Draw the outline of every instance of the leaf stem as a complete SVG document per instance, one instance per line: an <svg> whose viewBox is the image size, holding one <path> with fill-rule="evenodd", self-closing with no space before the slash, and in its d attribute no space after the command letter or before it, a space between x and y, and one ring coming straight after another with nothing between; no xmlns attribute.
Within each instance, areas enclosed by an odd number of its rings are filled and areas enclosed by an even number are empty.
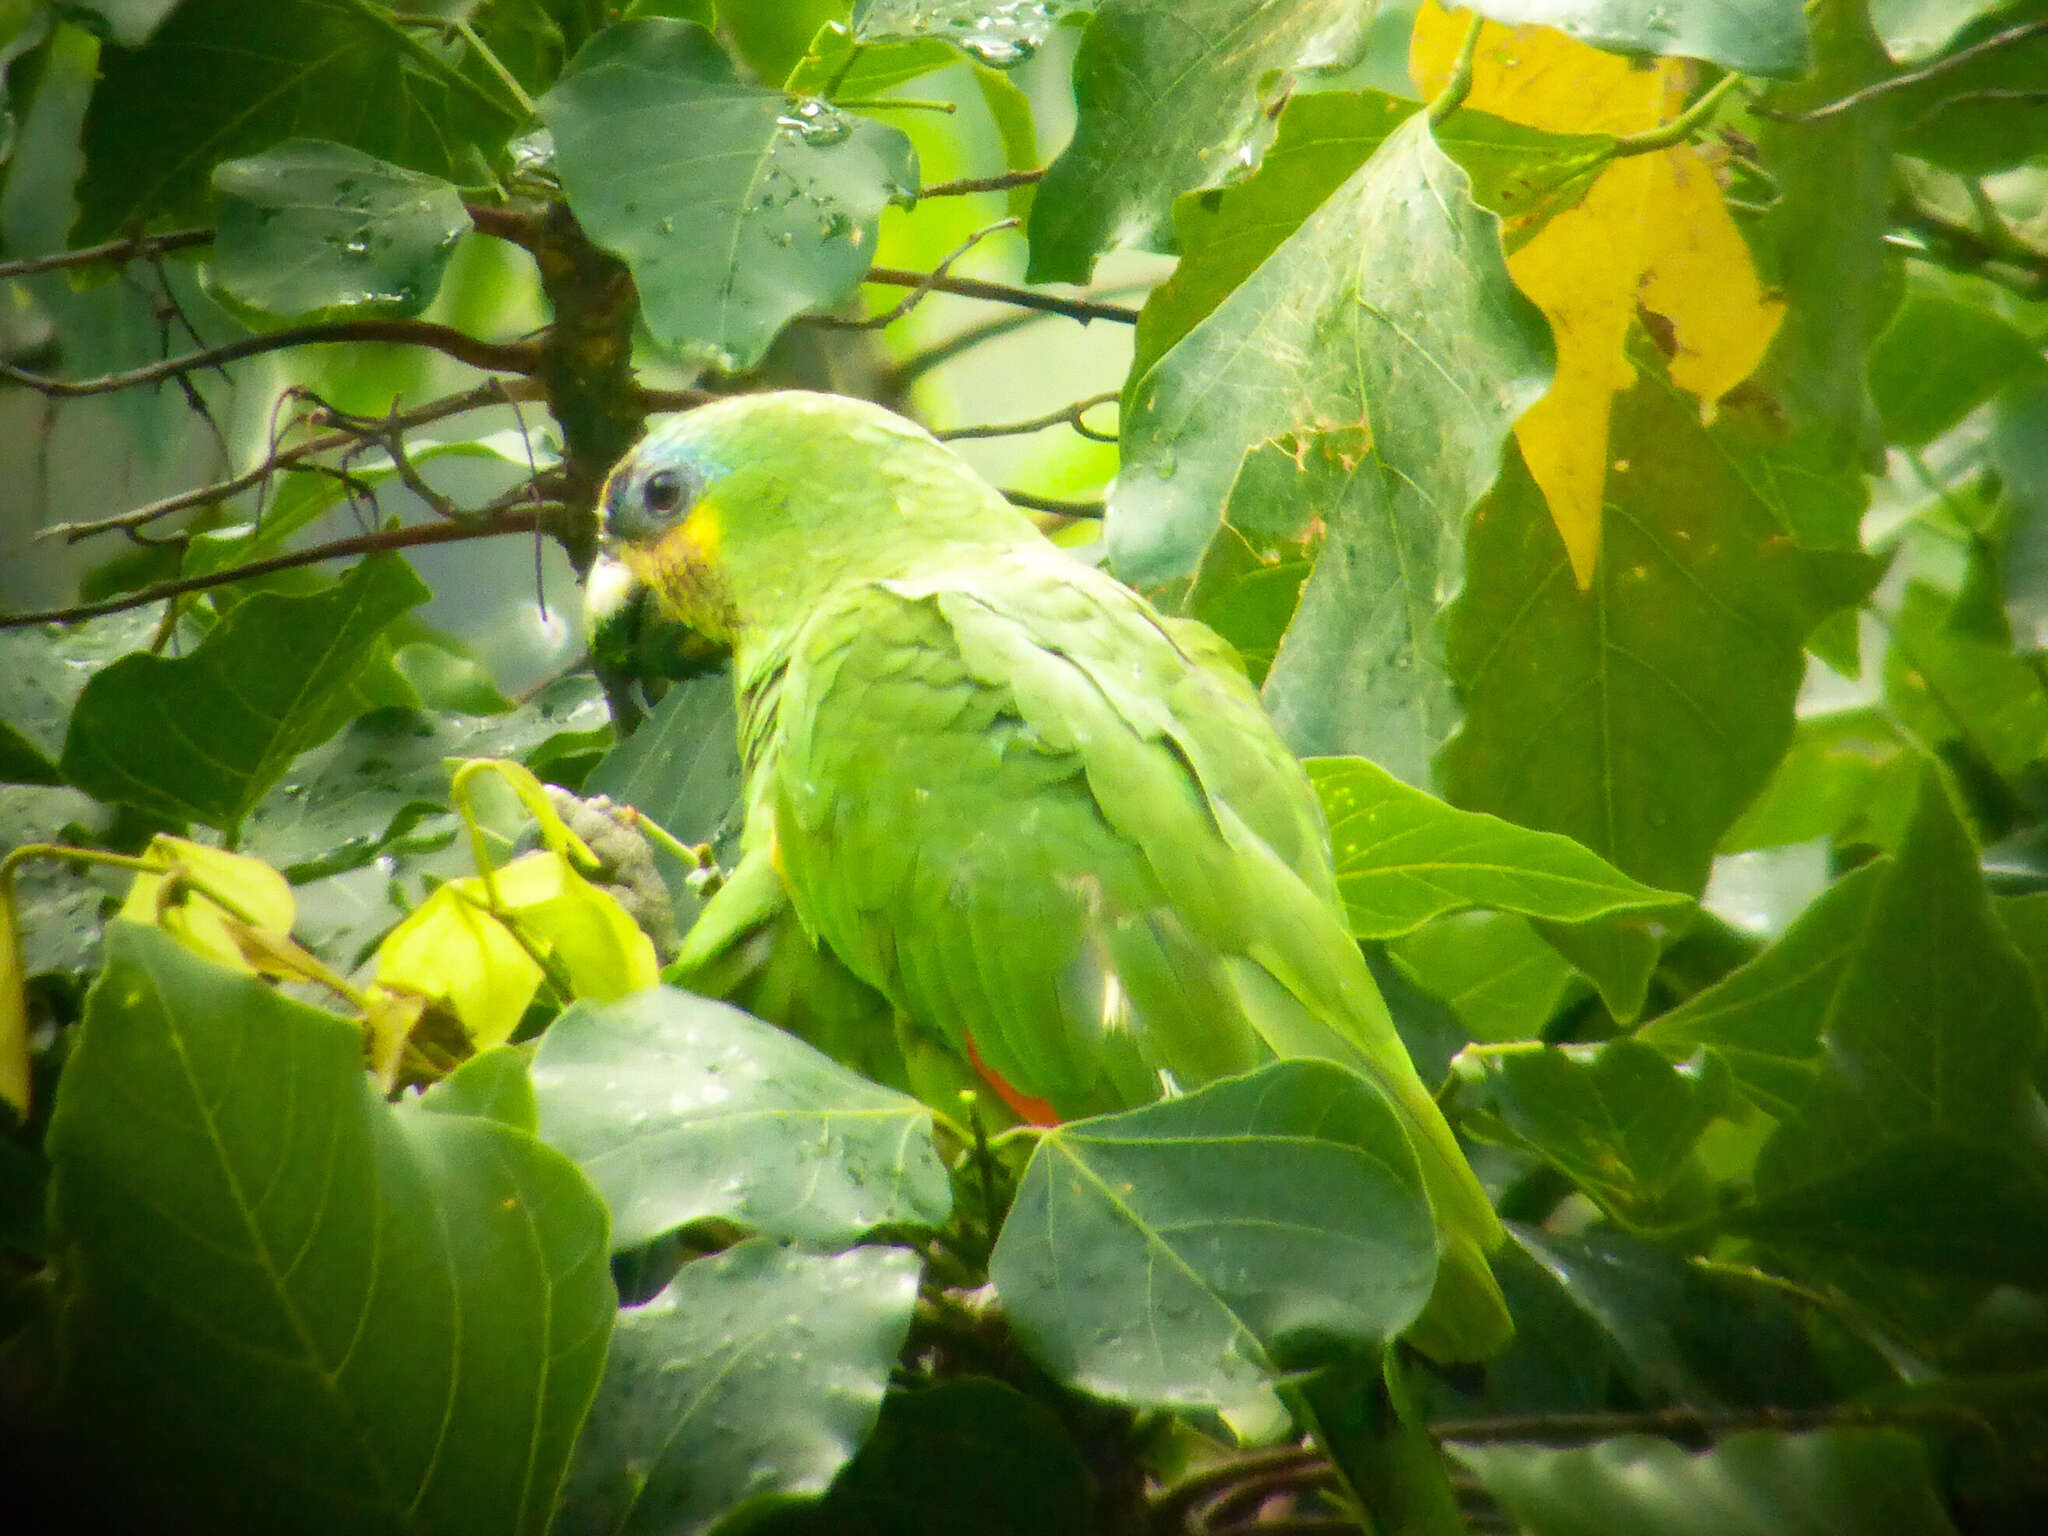
<svg viewBox="0 0 2048 1536"><path fill-rule="evenodd" d="M1438 126L1465 102L1472 90L1476 54L1485 22L1483 17L1475 14L1461 42L1452 71L1443 88L1427 107L1427 121L1432 128Z"/></svg>
<svg viewBox="0 0 2048 1536"><path fill-rule="evenodd" d="M877 266L869 270L862 281L909 288L925 287L962 297L977 298L1071 318L1083 322L1099 319L1135 325L1139 312L1132 307L1085 298L1066 298L1008 284Z"/></svg>
<svg viewBox="0 0 2048 1536"><path fill-rule="evenodd" d="M920 201L935 197L963 195L977 192L1000 191L1037 183L1044 178L1045 171L1042 167L1008 172L983 178L965 178L934 184L919 190L918 197Z"/></svg>
<svg viewBox="0 0 2048 1536"><path fill-rule="evenodd" d="M834 105L845 109L870 111L892 109L932 111L951 115L958 111L957 104L950 101L916 98L875 97L839 100Z"/></svg>
<svg viewBox="0 0 2048 1536"><path fill-rule="evenodd" d="M1611 157L1618 158L1653 152L1672 147L1686 140L1717 112L1728 96L1740 86L1743 77L1730 71L1676 117L1657 128L1617 138L1608 152Z"/></svg>

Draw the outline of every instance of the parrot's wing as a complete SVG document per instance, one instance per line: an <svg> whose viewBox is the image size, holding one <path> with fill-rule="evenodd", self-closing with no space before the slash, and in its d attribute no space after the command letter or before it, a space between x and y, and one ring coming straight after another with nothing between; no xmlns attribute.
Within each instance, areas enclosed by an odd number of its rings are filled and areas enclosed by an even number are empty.
<svg viewBox="0 0 2048 1536"><path fill-rule="evenodd" d="M799 913L855 971L1011 1085L1068 1116L1128 1105L1251 1067L1274 1053L1334 1058L1376 1080L1408 1123L1445 1239L1447 1303L1432 1353L1483 1354L1503 1337L1506 1319L1480 1251L1498 1241L1499 1225L1439 1112L1412 1067L1333 901L1319 808L1240 676L1211 658L1188 654L1157 616L1125 589L1050 552L1016 554L918 578L854 586L807 624L779 686L777 739L766 764L781 866Z"/></svg>

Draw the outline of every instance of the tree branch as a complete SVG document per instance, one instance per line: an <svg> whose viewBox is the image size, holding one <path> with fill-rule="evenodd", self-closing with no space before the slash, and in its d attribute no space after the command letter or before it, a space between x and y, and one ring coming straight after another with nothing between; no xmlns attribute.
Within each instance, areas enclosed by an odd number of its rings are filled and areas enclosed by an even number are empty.
<svg viewBox="0 0 2048 1536"><path fill-rule="evenodd" d="M157 258L172 252L211 244L215 233L211 228L190 228L149 236L122 239L46 256L0 263L0 281L51 271L104 263Z"/></svg>
<svg viewBox="0 0 2048 1536"><path fill-rule="evenodd" d="M1102 432L1089 428L1084 419L1086 411L1120 399L1118 392L1112 391L1094 395L1038 417L1011 423L964 426L935 431L933 435L942 441L956 441L1031 434L1061 424L1069 425L1080 435L1092 441L1114 444L1118 439L1115 434Z"/></svg>
<svg viewBox="0 0 2048 1536"><path fill-rule="evenodd" d="M532 342L485 342L449 325L412 320L374 320L363 319L311 323L257 335L146 366L82 380L54 379L0 361L0 377L56 399L87 397L143 386L258 355L303 346L342 343L382 342L426 347L483 370L529 375L538 368L542 350Z"/></svg>
<svg viewBox="0 0 2048 1536"><path fill-rule="evenodd" d="M1136 324L1138 309L1086 298L1066 298L1011 285L969 278L962 278L876 266L867 272L864 282L911 288L925 287L953 295L997 302L1086 322L1099 319L1125 324Z"/></svg>
<svg viewBox="0 0 2048 1536"><path fill-rule="evenodd" d="M73 544L106 532L138 529L178 511L218 502L257 486L273 474L306 466L314 457L358 445L363 439L361 432L341 429L288 448L278 448L252 469L226 480L180 492L120 514L88 522L55 524L37 531L36 540L60 539ZM467 412L511 401L539 399L539 387L524 379L508 385L496 380L400 413L390 420L401 430L408 430ZM325 425L325 415L317 410L310 419L310 425Z"/></svg>
<svg viewBox="0 0 2048 1536"><path fill-rule="evenodd" d="M1010 172L983 178L965 178L936 184L922 189L918 194L919 201L935 197L955 196L987 191L998 191L1034 184L1044 178L1045 170L1042 168Z"/></svg>
<svg viewBox="0 0 2048 1536"><path fill-rule="evenodd" d="M1076 519L1100 519L1107 508L1102 500L1084 501L1062 500L1004 487L999 493L1015 505L1028 509Z"/></svg>
<svg viewBox="0 0 2048 1536"><path fill-rule="evenodd" d="M98 602L0 615L0 630L78 621L145 606L167 599L259 576L358 555L540 530L549 516L567 508L554 504L538 507L527 506L493 513L487 520L441 521L376 531L192 577L176 579Z"/></svg>
<svg viewBox="0 0 2048 1536"><path fill-rule="evenodd" d="M984 239L995 233L1017 228L1021 221L1009 216L974 231L957 247L937 264L933 272L924 277L906 297L890 309L875 315L858 318L819 315L803 317L807 323L824 328L848 330L866 330L881 329L904 317L946 280L951 267Z"/></svg>
<svg viewBox="0 0 2048 1536"><path fill-rule="evenodd" d="M1918 69L1905 71L1869 85L1803 113L1783 113L1764 111L1760 114L1789 124L1818 121L1850 111L1882 96L1918 85L1993 53L2048 33L2048 17L2010 27L1975 44L1937 59Z"/></svg>

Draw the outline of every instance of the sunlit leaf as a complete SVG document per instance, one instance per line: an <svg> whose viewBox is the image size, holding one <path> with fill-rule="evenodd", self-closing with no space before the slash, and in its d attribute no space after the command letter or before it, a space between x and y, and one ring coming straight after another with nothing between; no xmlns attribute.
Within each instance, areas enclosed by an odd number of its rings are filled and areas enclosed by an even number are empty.
<svg viewBox="0 0 2048 1536"><path fill-rule="evenodd" d="M1437 615L1460 578L1459 539L1466 510L1494 479L1511 419L1541 390L1549 363L1539 321L1505 276L1494 219L1471 203L1465 175L1434 146L1421 119L1413 117L1246 280L1151 369L1130 398L1106 535L1119 575L1153 586L1191 573L1225 516L1262 552L1266 541L1252 531L1286 511L1303 520L1319 515L1330 531L1264 690L1269 707L1297 751L1366 753L1413 780L1455 722ZM1234 490L1241 467L1259 477L1257 497L1283 503L1268 512Z"/></svg>
<svg viewBox="0 0 2048 1536"><path fill-rule="evenodd" d="M233 969L255 972L236 933L250 926L288 937L297 909L286 878L261 860L164 834L153 838L143 856L170 866L171 874L137 873L117 915L135 923L159 927L195 952Z"/></svg>
<svg viewBox="0 0 2048 1536"><path fill-rule="evenodd" d="M1675 921L1691 907L1687 898L1634 881L1569 838L1529 830L1493 817L1462 811L1400 782L1376 764L1359 758L1310 759L1307 766L1328 820L1339 888L1354 935L1361 938L1397 938L1446 913L1484 907L1567 923L1581 923L1623 912Z"/></svg>
<svg viewBox="0 0 2048 1536"><path fill-rule="evenodd" d="M578 1425L595 1391L616 1303L605 1263L605 1211L588 1184L560 1154L503 1125L461 1116L394 1112L365 1077L358 1029L190 954L155 930L119 923L49 1130L55 1222L67 1246L69 1386L94 1429L176 1517L254 1530L287 1508L302 1531L545 1531Z"/></svg>
<svg viewBox="0 0 2048 1536"><path fill-rule="evenodd" d="M581 1438L555 1530L561 1536L697 1536L723 1523L822 1494L870 1433L909 1328L921 1270L917 1256L897 1248L859 1248L832 1256L805 1255L758 1239L687 1265L658 1297L619 1313L602 1384Z"/></svg>
<svg viewBox="0 0 2048 1536"><path fill-rule="evenodd" d="M847 1243L880 1225L941 1223L950 1211L951 1190L933 1144L930 1111L913 1099L873 1085L791 1037L728 1006L660 987L606 1005L578 1004L550 1026L532 1066L542 1135L577 1161L603 1193L613 1214L615 1247L627 1250L702 1217L726 1217L771 1237Z"/></svg>
<svg viewBox="0 0 2048 1536"><path fill-rule="evenodd" d="M751 368L790 318L829 307L851 295L872 259L881 209L914 195L918 173L908 140L894 128L847 115L820 101L741 83L710 33L690 24L649 18L609 27L584 50L538 106L555 139L557 164L571 206L593 240L619 255L633 272L646 324L657 339L690 357L734 370Z"/></svg>
<svg viewBox="0 0 2048 1536"><path fill-rule="evenodd" d="M1308 93L1291 97L1281 110L1275 134L1249 178L1178 198L1172 209L1180 260L1170 277L1149 295L1138 322L1132 382L1249 276L1330 194L1337 190L1422 103L1377 91ZM1587 178L1600 172L1611 137L1604 134L1549 134L1476 111L1462 111L1432 129L1437 145L1471 177L1474 201L1507 219L1510 229L1535 229L1559 205L1577 199Z"/></svg>
<svg viewBox="0 0 2048 1536"><path fill-rule="evenodd" d="M1428 1203L1405 1132L1384 1099L1364 1079L1324 1061L1292 1060L1136 1111L1069 1123L1044 1134L1028 1166L990 1262L990 1273L1019 1339L1058 1380L1123 1401L1261 1412L1277 1371L1311 1362L1319 1348L1381 1345L1416 1319L1434 1284L1437 1258Z"/></svg>

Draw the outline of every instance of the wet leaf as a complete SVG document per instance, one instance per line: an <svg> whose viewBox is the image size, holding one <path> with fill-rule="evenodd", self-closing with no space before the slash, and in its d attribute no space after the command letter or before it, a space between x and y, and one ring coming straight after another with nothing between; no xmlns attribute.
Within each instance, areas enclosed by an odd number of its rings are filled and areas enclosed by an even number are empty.
<svg viewBox="0 0 2048 1536"><path fill-rule="evenodd" d="M472 226L458 189L445 180L389 164L343 145L316 139L292 139L252 158L220 162L211 174L216 206L216 239L208 258L207 279L214 295L257 323L281 323L359 315L400 316L417 314L434 300L455 241Z"/></svg>
<svg viewBox="0 0 2048 1536"><path fill-rule="evenodd" d="M830 308L851 295L871 262L881 210L914 195L918 173L908 139L893 128L842 113L825 102L741 83L711 34L692 24L646 17L609 27L578 55L538 109L555 138L556 162L571 206L593 239L622 258L633 273L647 325L657 340L691 358L737 372L754 367L781 328L796 315Z"/></svg>
<svg viewBox="0 0 2048 1536"><path fill-rule="evenodd" d="M602 1384L581 1438L555 1530L561 1536L689 1536L823 1493L869 1435L909 1328L920 1272L917 1256L896 1248L859 1248L830 1257L789 1252L764 1239L688 1264L658 1297L619 1313Z"/></svg>
<svg viewBox="0 0 2048 1536"><path fill-rule="evenodd" d="M951 1189L933 1144L930 1112L913 1099L873 1085L792 1037L727 1005L658 987L609 1004L577 1004L550 1027L532 1064L542 1136L577 1160L603 1193L613 1214L615 1248L629 1250L695 1220L723 1216L771 1237L844 1244L883 1224L935 1225L950 1213Z"/></svg>

